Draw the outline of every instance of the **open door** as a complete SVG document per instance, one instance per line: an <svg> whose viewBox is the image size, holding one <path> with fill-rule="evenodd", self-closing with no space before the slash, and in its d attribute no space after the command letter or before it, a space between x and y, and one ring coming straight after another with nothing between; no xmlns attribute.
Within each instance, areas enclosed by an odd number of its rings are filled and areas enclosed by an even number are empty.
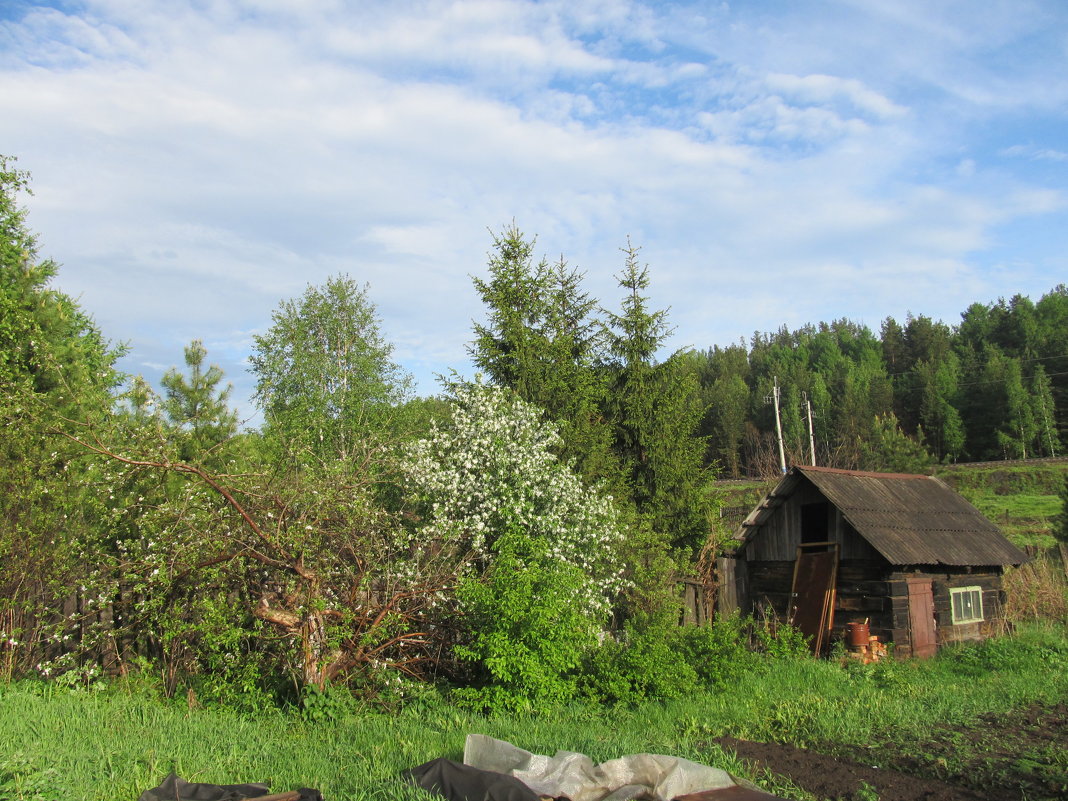
<svg viewBox="0 0 1068 801"><path fill-rule="evenodd" d="M789 622L808 637L813 653L818 655L827 645L833 624L836 589L836 579L839 556L838 544L833 542L815 542L798 545L790 602Z"/></svg>

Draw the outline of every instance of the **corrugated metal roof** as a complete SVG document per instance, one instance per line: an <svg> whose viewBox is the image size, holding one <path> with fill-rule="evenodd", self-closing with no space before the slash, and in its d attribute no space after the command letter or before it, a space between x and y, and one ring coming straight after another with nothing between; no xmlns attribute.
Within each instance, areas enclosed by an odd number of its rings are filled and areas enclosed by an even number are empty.
<svg viewBox="0 0 1068 801"><path fill-rule="evenodd" d="M802 477L812 482L858 532L893 565L932 565L969 566L1017 565L1027 560L1027 555L1006 539L999 529L966 500L939 479L932 476L865 472L796 465L742 524L750 539L783 500L794 491Z"/></svg>

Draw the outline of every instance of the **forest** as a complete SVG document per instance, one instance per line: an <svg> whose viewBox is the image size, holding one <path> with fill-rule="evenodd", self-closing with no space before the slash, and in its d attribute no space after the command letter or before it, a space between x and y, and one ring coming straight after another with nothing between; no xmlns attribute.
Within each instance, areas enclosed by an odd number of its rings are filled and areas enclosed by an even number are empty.
<svg viewBox="0 0 1068 801"><path fill-rule="evenodd" d="M681 627L673 580L717 551L715 478L778 473L773 397L778 387L787 461L877 470L924 471L941 462L1060 455L1068 437L1068 289L1058 285L1036 302L1022 296L969 306L955 326L921 316L885 320L878 335L847 319L753 336L749 343L664 354L671 319L651 301L652 273L629 242L623 252L617 308L585 293L581 271L537 257L535 240L511 225L493 237L485 277L472 279L486 311L468 346L481 378L446 380L440 396L417 398L381 329L369 288L342 274L279 304L250 357L263 426L242 431L223 374L196 340L156 387L115 367L122 354L73 299L51 286L59 267L41 255L27 220L28 175L0 158L0 527L0 677L45 676L76 682L141 670L159 674L167 694L188 693L237 705L297 697L309 704L332 688L385 700L416 697L428 685L447 685L454 701L469 708L516 710L579 698L610 702L673 696L728 680L741 621L703 628ZM788 629L750 633L762 649L805 649Z"/></svg>

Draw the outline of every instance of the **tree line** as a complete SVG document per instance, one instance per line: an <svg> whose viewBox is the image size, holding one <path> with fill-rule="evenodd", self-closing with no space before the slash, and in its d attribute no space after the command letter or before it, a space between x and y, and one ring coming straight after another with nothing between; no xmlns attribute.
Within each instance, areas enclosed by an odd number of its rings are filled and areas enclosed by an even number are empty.
<svg viewBox="0 0 1068 801"><path fill-rule="evenodd" d="M39 254L19 199L29 193L28 176L3 157L0 168L0 505L0 676L63 676L85 681L105 671L149 670L170 695L182 688L232 702L325 692L331 685L389 700L410 697L437 680L446 682L458 701L478 707L517 709L581 696L613 701L678 694L729 675L723 655L739 660L737 621L700 631L681 629L674 578L693 569L713 536L715 474L767 469L771 412L761 399L776 377L783 387L783 431L792 459L802 454L801 392L811 401L822 463L888 468L981 452L1059 448L1065 326L1050 321L1067 308L1062 286L1033 306L1023 300L970 309L959 330L917 317L898 329L888 320L880 338L849 322L754 337L752 345L662 354L671 331L667 312L650 304L650 272L629 244L622 250L618 307L608 308L584 292L580 271L535 257L535 242L512 225L493 237L486 277L472 279L486 310L469 347L482 378L447 380L436 397L414 398L409 377L395 361L367 289L343 274L280 303L249 358L264 424L242 431L223 375L199 340L185 348L183 367L167 371L158 388L115 367L124 350L110 343L73 299L49 286L59 267ZM981 387L988 404L975 402L970 387Z"/></svg>
<svg viewBox="0 0 1068 801"><path fill-rule="evenodd" d="M1068 413L1068 291L1062 283L1034 302L1023 296L968 306L955 327L922 315L907 317L903 324L888 316L877 336L867 327L845 319L791 330L754 334L749 344L710 348L690 355L708 408L701 430L710 439L710 454L730 476L767 474L772 461L773 411L767 400L776 378L782 387L782 424L784 445L792 463L808 463L810 457L806 408L811 407L817 464L835 467L922 471L939 462L1027 458L1063 454Z"/></svg>
<svg viewBox="0 0 1068 801"><path fill-rule="evenodd" d="M922 315L884 319L878 334L847 318L752 336L749 343L681 350L657 359L670 331L666 310L653 310L645 293L651 279L633 247L625 248L625 267L618 280L624 297L619 311L606 310L582 291L582 274L561 262L534 261L533 243L513 227L496 239L488 278L474 281L489 314L470 350L476 364L497 382L539 406L566 428L569 456L588 477L622 477L638 506L670 517L671 498L692 504L683 476L701 478L694 465L723 477L770 476L779 472L774 404L775 384L781 387L779 409L786 461L856 469L924 471L941 462L1027 458L1064 454L1068 422L1068 289L1061 283L1035 302L1021 295L968 306L955 327Z"/></svg>

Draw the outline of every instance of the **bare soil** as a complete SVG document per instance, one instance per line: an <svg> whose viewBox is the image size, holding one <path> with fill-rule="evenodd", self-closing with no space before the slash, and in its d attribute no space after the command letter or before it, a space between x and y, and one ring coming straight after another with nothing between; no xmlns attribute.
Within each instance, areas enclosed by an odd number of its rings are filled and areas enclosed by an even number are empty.
<svg viewBox="0 0 1068 801"><path fill-rule="evenodd" d="M1050 707L1035 706L1006 715L985 717L968 727L933 729L927 739L905 743L889 743L867 749L830 744L806 750L786 744L748 742L726 736L715 741L755 767L788 778L797 786L819 798L846 801L1006 801L1051 801L1068 798L1068 705L1060 704Z"/></svg>

